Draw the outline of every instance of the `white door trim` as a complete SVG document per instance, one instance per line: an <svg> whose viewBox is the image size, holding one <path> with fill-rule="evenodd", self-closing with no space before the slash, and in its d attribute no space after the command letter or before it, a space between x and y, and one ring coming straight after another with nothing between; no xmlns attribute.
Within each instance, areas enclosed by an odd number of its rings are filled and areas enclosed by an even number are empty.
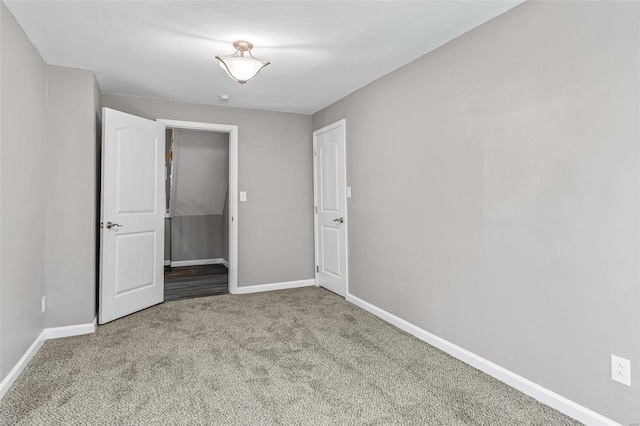
<svg viewBox="0 0 640 426"><path fill-rule="evenodd" d="M156 121L164 124L167 128L222 132L229 134L229 260L229 293L236 293L238 286L238 200L239 196L238 191L238 126L232 125L185 121L166 119L157 119Z"/></svg>
<svg viewBox="0 0 640 426"><path fill-rule="evenodd" d="M342 126L344 133L344 149L343 162L342 166L345 172L345 181L348 181L347 177L346 168L346 120L343 119L313 131L313 188L314 198L313 202L314 214L314 257L315 255L314 277L316 286L319 286L319 276L318 272L319 258L318 218L317 209L318 204L317 183L317 164L316 147L317 135L333 129ZM348 209L346 191L344 193L344 204L345 208L343 230L344 228L345 240L345 295L349 295L349 273L348 269L349 261L349 241L348 226L349 222L348 217Z"/></svg>

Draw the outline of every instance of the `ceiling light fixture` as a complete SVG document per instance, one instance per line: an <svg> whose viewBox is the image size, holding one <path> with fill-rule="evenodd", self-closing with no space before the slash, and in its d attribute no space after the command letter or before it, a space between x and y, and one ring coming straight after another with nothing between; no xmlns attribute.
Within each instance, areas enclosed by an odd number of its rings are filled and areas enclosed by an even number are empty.
<svg viewBox="0 0 640 426"><path fill-rule="evenodd" d="M220 62L220 66L225 70L230 77L242 85L252 79L265 67L271 62L264 62L254 57L250 52L253 47L252 43L245 41L236 41L232 44L236 50L232 55L224 57L215 56Z"/></svg>

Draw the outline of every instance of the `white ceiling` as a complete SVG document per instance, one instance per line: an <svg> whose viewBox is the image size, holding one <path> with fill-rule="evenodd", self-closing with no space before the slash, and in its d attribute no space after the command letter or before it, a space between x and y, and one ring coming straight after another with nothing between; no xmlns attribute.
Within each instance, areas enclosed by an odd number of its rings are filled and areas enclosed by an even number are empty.
<svg viewBox="0 0 640 426"><path fill-rule="evenodd" d="M156 98L235 107L311 114L517 5L524 1L352 1L348 2L282 1L167 1L4 1L48 64L94 69L103 93ZM220 67L214 57L233 53L232 42L239 39L254 42L253 56L272 62L255 79L242 86L230 79ZM221 94L230 95L230 101L218 100Z"/></svg>

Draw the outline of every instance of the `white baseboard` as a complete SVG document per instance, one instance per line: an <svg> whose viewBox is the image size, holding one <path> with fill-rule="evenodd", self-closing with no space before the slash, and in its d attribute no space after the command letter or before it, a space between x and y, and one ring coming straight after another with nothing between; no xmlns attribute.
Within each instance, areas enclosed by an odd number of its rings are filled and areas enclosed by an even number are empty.
<svg viewBox="0 0 640 426"><path fill-rule="evenodd" d="M275 283L247 286L239 286L236 291L233 292L233 294L245 294L277 290L288 289L310 286L315 286L315 279L306 279L308 280L303 280Z"/></svg>
<svg viewBox="0 0 640 426"><path fill-rule="evenodd" d="M170 266L173 267L196 266L202 265L217 264L226 264L228 268L228 263L225 259L221 258L214 258L212 259L200 259L192 260L174 261L170 261Z"/></svg>
<svg viewBox="0 0 640 426"><path fill-rule="evenodd" d="M39 350L46 340L64 337L76 336L78 335L94 333L96 329L97 318L91 323L69 326L49 328L44 328L39 335L13 368L0 383L0 398L1 400L24 369Z"/></svg>
<svg viewBox="0 0 640 426"><path fill-rule="evenodd" d="M423 341L476 368L545 404L587 425L620 426L620 424L570 400L543 387L446 340L422 329L351 294L347 294L346 300L403 330Z"/></svg>
<svg viewBox="0 0 640 426"><path fill-rule="evenodd" d="M40 334L34 341L17 363L7 375L0 383L0 399L5 395L32 358L33 358L40 348L47 339L47 334L45 329Z"/></svg>
<svg viewBox="0 0 640 426"><path fill-rule="evenodd" d="M230 268L230 266L229 262L225 259L223 258L221 263L227 267L228 268Z"/></svg>
<svg viewBox="0 0 640 426"><path fill-rule="evenodd" d="M96 319L94 319L94 322L90 323L68 326L49 328L45 329L47 339L53 339L94 333L96 329Z"/></svg>
<svg viewBox="0 0 640 426"><path fill-rule="evenodd" d="M169 266L171 265L171 261L169 260L164 260L164 266Z"/></svg>

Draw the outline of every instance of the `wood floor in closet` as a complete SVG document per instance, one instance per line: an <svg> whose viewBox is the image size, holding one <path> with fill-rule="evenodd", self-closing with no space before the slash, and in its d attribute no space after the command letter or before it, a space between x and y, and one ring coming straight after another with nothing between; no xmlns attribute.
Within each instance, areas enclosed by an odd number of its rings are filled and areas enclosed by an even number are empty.
<svg viewBox="0 0 640 426"><path fill-rule="evenodd" d="M226 266L222 264L214 264L210 265L206 265L179 267L174 267L166 266L164 270L165 284L165 302L190 298L225 294L229 293L228 288L228 270Z"/></svg>

